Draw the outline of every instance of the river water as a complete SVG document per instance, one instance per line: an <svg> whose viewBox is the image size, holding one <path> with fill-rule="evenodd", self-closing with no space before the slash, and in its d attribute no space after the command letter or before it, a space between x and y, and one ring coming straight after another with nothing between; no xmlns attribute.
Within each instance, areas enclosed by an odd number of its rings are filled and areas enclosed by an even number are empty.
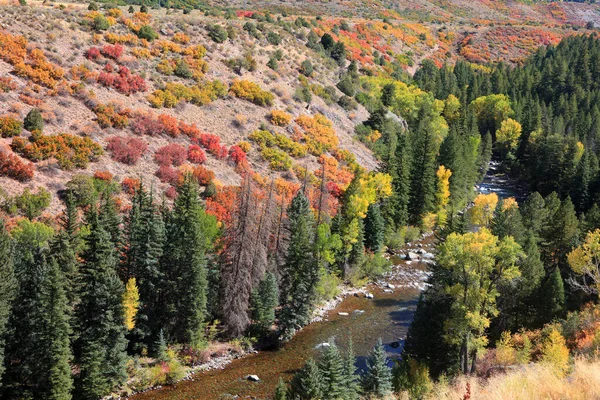
<svg viewBox="0 0 600 400"><path fill-rule="evenodd" d="M385 345L390 360L398 357L402 349L403 341L414 315L419 293L424 287L427 276L426 262L401 260L396 257L392 260L395 265L385 279L367 286L366 292L373 294L374 299L367 299L364 293L346 296L336 308L326 313L323 320L310 324L295 335L293 339L278 350L266 350L234 360L223 369L197 373L191 381L184 381L172 386L136 395L130 398L135 400L158 399L223 399L236 397L243 398L267 399L272 395L280 377L288 381L296 371L301 368L309 357L319 356L318 344L334 340L343 349L351 337L357 357L357 368L364 368L365 358L380 337ZM431 238L427 238L422 249L415 245L414 251L431 251ZM252 373L260 378L260 382L250 382L245 378ZM342 316L338 313L349 313Z"/></svg>
<svg viewBox="0 0 600 400"><path fill-rule="evenodd" d="M184 399L205 400L238 398L243 399L267 399L271 397L280 377L288 382L298 369L302 367L308 358L319 356L319 344L334 340L343 349L350 338L353 342L359 369L364 368L366 356L380 337L383 341L391 365L401 352L405 336L414 316L419 294L424 288L428 274L427 264L430 260L409 261L394 256L392 271L381 281L368 285L365 291L374 295L374 299L367 299L364 294L348 295L333 309L325 313L323 320L309 325L296 334L292 340L279 349L262 351L234 360L222 369L196 373L192 379L167 387L132 396L133 400L150 400ZM501 172L497 163L492 162L484 181L475 188L480 193L497 193L500 198L515 197L520 203L524 192L517 187ZM432 252L432 238L428 237L408 247L406 251ZM257 375L261 382L252 382L245 379L249 375Z"/></svg>

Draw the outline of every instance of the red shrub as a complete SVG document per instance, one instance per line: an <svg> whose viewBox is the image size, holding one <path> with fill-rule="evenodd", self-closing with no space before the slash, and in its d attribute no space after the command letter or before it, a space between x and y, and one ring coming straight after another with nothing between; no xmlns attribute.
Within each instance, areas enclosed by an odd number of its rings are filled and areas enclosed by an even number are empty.
<svg viewBox="0 0 600 400"><path fill-rule="evenodd" d="M178 171L170 166L166 165L162 165L155 174L161 182L165 183L176 184L178 180L179 175Z"/></svg>
<svg viewBox="0 0 600 400"><path fill-rule="evenodd" d="M340 198L343 192L342 190L337 183L331 181L326 183L327 192L329 193L333 196L337 198Z"/></svg>
<svg viewBox="0 0 600 400"><path fill-rule="evenodd" d="M109 139L107 149L112 152L112 159L129 165L134 165L147 149L148 145L140 139L136 138L131 138L113 137Z"/></svg>
<svg viewBox="0 0 600 400"><path fill-rule="evenodd" d="M112 87L121 93L128 95L148 90L144 80L141 76L132 74L128 68L124 66L119 66L119 70L117 74L110 73L113 69L112 64L107 64L104 71L99 74L97 79L98 83L108 87Z"/></svg>
<svg viewBox="0 0 600 400"><path fill-rule="evenodd" d="M170 165L179 166L186 160L187 156L186 150L184 146L177 144L173 143L162 147L155 152L154 158L157 163L162 166L172 166Z"/></svg>
<svg viewBox="0 0 600 400"><path fill-rule="evenodd" d="M150 113L142 113L137 115L132 125L132 129L134 133L141 135L147 135L152 136L160 134L162 130L162 124Z"/></svg>
<svg viewBox="0 0 600 400"><path fill-rule="evenodd" d="M204 152L199 146L191 144L188 148L188 160L193 163L200 164L204 163L206 160L206 156Z"/></svg>
<svg viewBox="0 0 600 400"><path fill-rule="evenodd" d="M122 55L124 50L123 46L119 44L114 44L116 45L104 45L100 51L104 56L110 58L114 60L118 60L121 56Z"/></svg>
<svg viewBox="0 0 600 400"><path fill-rule="evenodd" d="M92 60L93 61L97 60L100 56L100 51L99 49L95 47L92 47L86 51L85 56L88 60Z"/></svg>
<svg viewBox="0 0 600 400"><path fill-rule="evenodd" d="M239 147L239 146L235 145L229 149L229 157L233 160L236 165L238 165L247 161L247 157L245 152Z"/></svg>
<svg viewBox="0 0 600 400"><path fill-rule="evenodd" d="M113 178L113 174L108 171L96 171L94 174L94 178L100 180L108 182L111 182Z"/></svg>
<svg viewBox="0 0 600 400"><path fill-rule="evenodd" d="M140 180L136 178L133 178L127 177L125 178L124 178L121 184L122 188L124 192L130 195L134 195L135 191L139 189L140 185Z"/></svg>
<svg viewBox="0 0 600 400"><path fill-rule="evenodd" d="M177 196L177 191L175 187L174 186L170 186L169 188L165 190L165 196L170 199L175 199Z"/></svg>
<svg viewBox="0 0 600 400"><path fill-rule="evenodd" d="M15 155L11 153L0 152L0 176L6 176L17 180L23 182L31 180L33 176L35 167L33 163L27 163L23 162L20 158Z"/></svg>
<svg viewBox="0 0 600 400"><path fill-rule="evenodd" d="M199 166L195 167L192 173L195 178L197 179L199 184L202 185L207 185L210 181L214 179L215 175L211 170L209 170L200 164Z"/></svg>
<svg viewBox="0 0 600 400"><path fill-rule="evenodd" d="M227 157L228 151L227 147L221 145L219 136L212 134L201 133L196 141L199 143L210 153L216 157L220 159L224 159Z"/></svg>

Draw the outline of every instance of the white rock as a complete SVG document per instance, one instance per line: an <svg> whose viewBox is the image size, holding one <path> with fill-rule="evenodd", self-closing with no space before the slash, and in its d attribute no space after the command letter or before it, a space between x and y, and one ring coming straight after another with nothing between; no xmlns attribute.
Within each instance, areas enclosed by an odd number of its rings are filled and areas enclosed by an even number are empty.
<svg viewBox="0 0 600 400"><path fill-rule="evenodd" d="M260 378L256 375L248 375L246 379L250 381L257 382L261 381L260 380Z"/></svg>
<svg viewBox="0 0 600 400"><path fill-rule="evenodd" d="M328 342L323 342L325 343L321 343L316 346L315 345L315 349L319 349L323 348L330 347L331 344Z"/></svg>
<svg viewBox="0 0 600 400"><path fill-rule="evenodd" d="M387 283L386 287L390 289L395 289L395 285L388 283Z"/></svg>
<svg viewBox="0 0 600 400"><path fill-rule="evenodd" d="M350 314L346 312L338 312L338 315L343 316L347 316Z"/></svg>
<svg viewBox="0 0 600 400"><path fill-rule="evenodd" d="M365 296L367 299L373 299L374 297L375 296L371 293L366 293Z"/></svg>

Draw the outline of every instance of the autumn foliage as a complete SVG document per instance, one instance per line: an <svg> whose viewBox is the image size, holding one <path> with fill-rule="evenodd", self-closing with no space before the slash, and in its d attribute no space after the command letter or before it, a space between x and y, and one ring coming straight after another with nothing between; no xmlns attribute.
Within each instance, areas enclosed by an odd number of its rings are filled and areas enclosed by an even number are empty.
<svg viewBox="0 0 600 400"><path fill-rule="evenodd" d="M0 116L0 136L4 138L12 137L20 135L22 128L22 123L18 120L11 116L8 115L4 116Z"/></svg>
<svg viewBox="0 0 600 400"><path fill-rule="evenodd" d="M171 143L162 147L155 152L154 157L155 161L162 166L178 166L182 164L186 161L187 156L187 152L184 146L175 143Z"/></svg>
<svg viewBox="0 0 600 400"><path fill-rule="evenodd" d="M59 135L48 136L44 135L36 138L34 142L27 143L25 139L18 137L14 138L11 146L14 151L33 161L39 161L54 158L56 159L60 168L66 170L70 170L76 168L86 168L89 162L95 160L104 153L101 146L88 137L81 137L69 134L57 134Z"/></svg>
<svg viewBox="0 0 600 400"><path fill-rule="evenodd" d="M144 153L147 150L148 144L138 138L111 137L108 141L107 149L111 152L112 159L129 165L134 165Z"/></svg>
<svg viewBox="0 0 600 400"><path fill-rule="evenodd" d="M23 182L30 181L33 177L35 168L33 164L24 162L17 156L11 153L0 151L0 176L5 176Z"/></svg>
<svg viewBox="0 0 600 400"><path fill-rule="evenodd" d="M200 164L204 163L206 160L206 155L200 146L192 144L188 148L188 155L187 157L189 161L193 163Z"/></svg>
<svg viewBox="0 0 600 400"><path fill-rule="evenodd" d="M103 72L98 75L97 82L104 86L113 88L123 94L130 95L139 92L143 92L147 90L146 82L141 76L132 74L128 68L124 66L119 66L117 72L113 73L114 69L111 64L107 64Z"/></svg>

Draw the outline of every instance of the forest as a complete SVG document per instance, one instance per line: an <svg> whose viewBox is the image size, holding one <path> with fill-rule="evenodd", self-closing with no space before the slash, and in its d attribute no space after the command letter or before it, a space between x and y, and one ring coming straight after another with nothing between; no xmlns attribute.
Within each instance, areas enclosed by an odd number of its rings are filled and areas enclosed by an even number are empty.
<svg viewBox="0 0 600 400"><path fill-rule="evenodd" d="M114 43L85 49L86 65L70 70L72 97L81 101L103 129L130 130L137 136L110 136L106 148L115 163L136 166L151 144L157 149L148 162L157 164L156 181L125 177L121 182L109 171L69 174L67 183L57 191L59 213L47 215L53 196L44 186L0 198L0 397L10 399L95 399L128 394L181 381L192 367L205 363L210 342L227 342L244 349L281 347L313 320L315 309L338 295L342 284L358 288L387 274L393 266L389 256L401 253L406 245L433 234L437 253L398 361L391 369L381 339L374 347L363 370L358 371L352 343L330 343L287 382L282 379L273 395L277 400L385 398L444 398L438 391L452 379L479 375L485 366L503 369L532 362L551 366L552 373L564 379L579 363L594 361L600 349L600 311L595 304L599 290L600 224L600 40L596 33L566 37L556 45L541 47L521 64L456 62L442 65L425 58L411 77L401 57L392 57L386 51L358 54L341 38L353 29L343 20L331 27L299 17L290 22L278 19L285 32L299 30L298 41L311 56L293 69L294 94L285 101L299 108L272 109L244 140L227 147L218 136L168 114L134 110L114 102L102 104L83 83L130 98L148 90L147 75L116 64L127 48L120 43L140 43L139 59L162 55L153 72L195 83L167 82L141 98L146 107L181 110L230 100L261 109L279 102L273 92L242 76L258 67L251 54L220 60L218 67L236 75L230 84L202 79L208 68L205 46L189 44L186 34L172 34L173 41L160 41L146 9L121 22L136 35L105 35ZM82 170L100 159L105 149L89 135L49 134L39 107L33 107L24 118L0 115L0 133L12 153L0 152L0 175L24 183L45 172L44 161L56 160L59 172ZM15 73L51 90L66 90L62 71L41 52L29 49L25 38L0 31L0 57ZM335 113L307 112L314 94L324 104L352 114L353 138L374 157L374 168L341 144ZM524 200L476 192L493 159L519 187ZM242 33L276 48L285 36L264 27L276 20L268 13L243 24ZM120 23L121 9L107 10L107 18L91 5L82 25L96 33ZM239 185L221 185L208 163L219 160L239 177ZM213 23L204 30L215 47L241 33ZM311 83L322 63L334 71L335 87ZM268 53L266 67L275 72L284 56L280 49ZM0 81L1 92L15 91L10 77ZM179 140L158 148L157 137ZM243 128L247 123L238 113L236 125ZM181 2L183 8L195 8L197 2ZM360 105L364 118L355 117Z"/></svg>

